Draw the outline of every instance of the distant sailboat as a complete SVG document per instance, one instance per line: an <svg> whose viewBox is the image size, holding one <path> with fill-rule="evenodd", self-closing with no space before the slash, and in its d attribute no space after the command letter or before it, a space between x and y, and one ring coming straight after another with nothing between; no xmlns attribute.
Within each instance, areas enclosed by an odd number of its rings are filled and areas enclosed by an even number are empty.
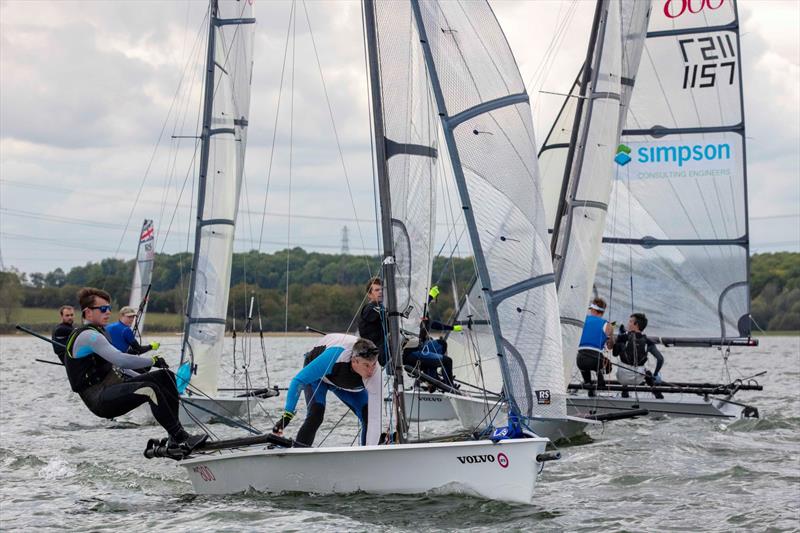
<svg viewBox="0 0 800 533"><path fill-rule="evenodd" d="M139 239L129 302L129 306L138 310L133 327L134 333L140 337L144 327L146 310L150 292L155 255L154 228L153 219L144 219Z"/></svg>

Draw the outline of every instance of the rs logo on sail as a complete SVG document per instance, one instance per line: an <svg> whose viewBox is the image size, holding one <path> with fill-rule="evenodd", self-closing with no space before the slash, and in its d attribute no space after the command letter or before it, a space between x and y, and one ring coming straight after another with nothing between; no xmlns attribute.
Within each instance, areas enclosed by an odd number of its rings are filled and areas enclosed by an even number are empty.
<svg viewBox="0 0 800 533"><path fill-rule="evenodd" d="M731 149L728 143L720 143L722 144L690 145L667 145L645 146L639 147L637 151L637 163L664 163L677 162L680 168L686 161L703 161L726 160L731 158Z"/></svg>

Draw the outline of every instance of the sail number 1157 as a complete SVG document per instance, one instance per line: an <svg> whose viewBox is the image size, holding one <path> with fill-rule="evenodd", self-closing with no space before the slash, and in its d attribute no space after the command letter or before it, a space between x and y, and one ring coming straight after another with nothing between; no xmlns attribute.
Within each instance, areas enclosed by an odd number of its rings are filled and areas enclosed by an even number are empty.
<svg viewBox="0 0 800 533"><path fill-rule="evenodd" d="M722 84L726 78L728 85L733 84L736 67L736 54L730 34L719 35L682 39L678 39L684 63L683 89L714 87L719 79Z"/></svg>

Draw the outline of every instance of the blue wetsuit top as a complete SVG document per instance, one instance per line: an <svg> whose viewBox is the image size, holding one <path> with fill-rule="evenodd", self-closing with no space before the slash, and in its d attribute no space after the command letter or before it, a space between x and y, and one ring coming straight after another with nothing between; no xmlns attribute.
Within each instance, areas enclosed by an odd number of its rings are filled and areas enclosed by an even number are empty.
<svg viewBox="0 0 800 533"><path fill-rule="evenodd" d="M129 327L119 321L109 325L105 328L106 332L109 337L112 344L116 349L124 353L128 352L131 345L136 342L134 334L130 327Z"/></svg>
<svg viewBox="0 0 800 533"><path fill-rule="evenodd" d="M294 414L302 389L306 386L320 380L334 387L353 392L365 391L368 397L368 420L366 441L367 445L376 445L380 437L382 397L382 376L379 366L370 378L363 378L353 371L350 363L353 345L358 337L340 334L329 334L324 337L318 346L326 346L326 349L311 361L292 379L287 392L284 410Z"/></svg>
<svg viewBox="0 0 800 533"><path fill-rule="evenodd" d="M602 352L608 337L605 331L605 325L609 322L601 317L591 315L587 315L585 319L582 333L579 344L579 349L584 349Z"/></svg>

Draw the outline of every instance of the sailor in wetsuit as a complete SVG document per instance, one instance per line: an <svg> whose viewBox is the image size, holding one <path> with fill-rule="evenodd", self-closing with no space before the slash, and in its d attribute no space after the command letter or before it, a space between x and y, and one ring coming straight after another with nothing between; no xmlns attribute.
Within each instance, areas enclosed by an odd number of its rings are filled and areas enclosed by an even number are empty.
<svg viewBox="0 0 800 533"><path fill-rule="evenodd" d="M435 284L429 291L427 304L421 319L417 344L412 345L413 339L405 348L403 352L403 364L408 366L417 367L425 374L444 383L452 388L461 388L454 380L452 357L447 355L447 343L445 338L434 339L430 338L430 331L452 331L459 332L463 329L461 325L451 325L430 319L430 308L440 293L439 287ZM429 392L434 392L437 387L430 383L428 387Z"/></svg>
<svg viewBox="0 0 800 533"><path fill-rule="evenodd" d="M66 351L66 345L70 335L74 329L74 308L69 305L62 305L59 309L59 313L61 318L61 322L54 330L51 336L52 340L60 345L53 344L53 350L63 364Z"/></svg>
<svg viewBox="0 0 800 533"><path fill-rule="evenodd" d="M362 425L361 445L375 445L379 443L381 423L381 370L377 363L378 351L374 343L366 339L344 334L330 334L323 337L321 343L305 355L304 368L292 379L287 394L283 416L273 428L273 432L280 435L294 417L301 389L304 393L307 406L306 418L295 439L299 443L311 446L324 417L327 392L330 390L355 413Z"/></svg>
<svg viewBox="0 0 800 533"><path fill-rule="evenodd" d="M362 307L359 313L358 324L358 328L359 336L372 342L378 348L379 352L378 359L381 366L386 366L388 359L388 345L385 341L388 334L385 309L382 302L382 283L380 278L376 277L369 280L367 284L367 300Z"/></svg>
<svg viewBox="0 0 800 533"><path fill-rule="evenodd" d="M133 307L125 306L119 311L119 321L112 323L106 327L107 334L115 348L122 352L140 355L152 350L158 350L161 345L157 342L152 342L148 344L142 345L138 342L134 333L131 327L138 312Z"/></svg>
<svg viewBox="0 0 800 533"><path fill-rule="evenodd" d="M68 340L65 361L65 366L72 390L78 393L89 410L97 416L110 419L122 415L147 402L156 420L169 434L168 448L180 448L187 453L201 444L208 438L206 434L190 436L179 423L178 412L179 399L175 383L175 376L167 368L166 362L160 356L140 357L119 352L109 341L103 328L109 321L111 312L110 295L103 290L92 288L83 288L78 293L84 324L73 332ZM155 366L158 370L146 371Z"/></svg>
<svg viewBox="0 0 800 533"><path fill-rule="evenodd" d="M664 358L656 346L656 343L642 333L648 323L645 313L634 313L629 318L627 331L620 325L620 333L617 337L613 349L613 355L620 358L620 362L617 366L617 379L621 385L639 385L646 381L648 385L661 382L660 371L664 363ZM656 359L656 367L652 374L644 368L649 354ZM628 397L628 390L622 390L622 397ZM664 398L660 393L655 393L656 398Z"/></svg>
<svg viewBox="0 0 800 533"><path fill-rule="evenodd" d="M591 384L591 372L595 372L597 376L597 388L605 388L605 382L603 374L605 370L604 366L606 359L603 355L603 348L612 346L613 325L603 318L606 308L606 302L601 298L595 298L589 306L589 311L584 321L584 325L579 344L577 359L577 366L581 373L584 384ZM595 396L595 391L589 388L588 395Z"/></svg>

